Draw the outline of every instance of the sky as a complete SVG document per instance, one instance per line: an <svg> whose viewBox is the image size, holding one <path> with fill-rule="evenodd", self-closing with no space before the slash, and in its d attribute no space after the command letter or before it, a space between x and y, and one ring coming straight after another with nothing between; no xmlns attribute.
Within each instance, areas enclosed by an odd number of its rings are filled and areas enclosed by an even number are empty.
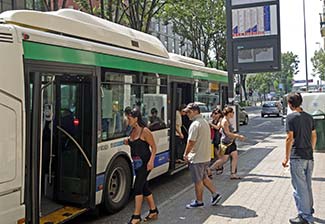
<svg viewBox="0 0 325 224"><path fill-rule="evenodd" d="M299 66L299 73L293 78L296 80L306 80L304 36L303 4L303 0L280 0L280 12L281 34L281 52L283 53L291 51L298 56L300 61ZM319 13L322 13L323 4L323 0L305 0L306 30L307 54L308 79L314 79L315 85L317 78L313 77L312 72L313 67L310 60L314 54L314 51L324 47L324 41L320 33L320 20Z"/></svg>

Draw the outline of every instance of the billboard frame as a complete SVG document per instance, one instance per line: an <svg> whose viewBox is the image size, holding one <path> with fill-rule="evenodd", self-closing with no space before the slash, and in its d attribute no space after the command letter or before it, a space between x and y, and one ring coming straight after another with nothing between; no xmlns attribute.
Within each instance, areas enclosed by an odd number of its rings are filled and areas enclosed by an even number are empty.
<svg viewBox="0 0 325 224"><path fill-rule="evenodd" d="M233 83L233 73L240 74L249 73L266 72L279 71L281 68L281 54L280 31L280 13L279 0L228 0L226 2L227 30L227 50L228 72L230 74L229 83ZM246 10L258 9L258 7L268 7L274 9L269 13L276 13L276 15L270 15L276 18L275 22L273 21L271 28L276 30L267 34L256 35L248 33L248 35L243 35L239 37L233 37L233 10L243 11ZM261 55L259 60L247 62L241 62L239 57L241 49L252 49L252 58L258 58L254 54L264 49L264 52L269 52L269 56L273 56L272 60L267 58L263 62ZM229 84L229 94L233 94L233 85ZM239 4L232 5L233 1L237 2ZM251 14L247 15L251 17ZM265 10L264 15L265 17Z"/></svg>

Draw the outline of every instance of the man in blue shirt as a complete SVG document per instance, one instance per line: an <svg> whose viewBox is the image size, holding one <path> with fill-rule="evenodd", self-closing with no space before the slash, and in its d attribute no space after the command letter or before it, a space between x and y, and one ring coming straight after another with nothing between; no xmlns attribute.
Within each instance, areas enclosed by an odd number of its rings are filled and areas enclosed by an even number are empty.
<svg viewBox="0 0 325 224"><path fill-rule="evenodd" d="M293 194L298 212L298 216L289 220L292 224L309 224L314 223L314 219L313 215L314 211L313 206L313 198L311 185L313 168L314 164L313 159L313 150L315 149L317 138L314 121L311 115L303 111L301 107L302 101L302 96L298 93L292 93L288 95L288 105L293 112L286 117L286 129L287 133L286 142L286 149L285 158L281 164L286 168L290 155L290 170L294 193Z"/></svg>

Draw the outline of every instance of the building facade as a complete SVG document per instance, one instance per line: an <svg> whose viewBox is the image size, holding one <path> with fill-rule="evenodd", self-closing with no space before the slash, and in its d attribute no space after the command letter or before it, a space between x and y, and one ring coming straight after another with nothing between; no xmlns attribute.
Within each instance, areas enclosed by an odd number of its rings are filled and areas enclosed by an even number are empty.
<svg viewBox="0 0 325 224"><path fill-rule="evenodd" d="M187 40L184 38L180 36L173 31L173 24L164 22L159 19L153 19L151 23L149 31L152 35L157 37L164 45L168 51L169 52L182 55L185 56L190 57L192 52L192 45L191 41Z"/></svg>

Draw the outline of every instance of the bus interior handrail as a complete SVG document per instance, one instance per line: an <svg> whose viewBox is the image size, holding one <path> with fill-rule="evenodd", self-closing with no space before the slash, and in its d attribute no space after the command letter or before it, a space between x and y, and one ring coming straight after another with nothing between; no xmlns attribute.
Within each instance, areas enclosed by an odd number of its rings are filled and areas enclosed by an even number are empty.
<svg viewBox="0 0 325 224"><path fill-rule="evenodd" d="M79 150L81 152L89 167L91 168L92 166L84 151L77 141L72 137L69 133L59 126L57 126L58 130L60 130L62 132L73 141Z"/></svg>

